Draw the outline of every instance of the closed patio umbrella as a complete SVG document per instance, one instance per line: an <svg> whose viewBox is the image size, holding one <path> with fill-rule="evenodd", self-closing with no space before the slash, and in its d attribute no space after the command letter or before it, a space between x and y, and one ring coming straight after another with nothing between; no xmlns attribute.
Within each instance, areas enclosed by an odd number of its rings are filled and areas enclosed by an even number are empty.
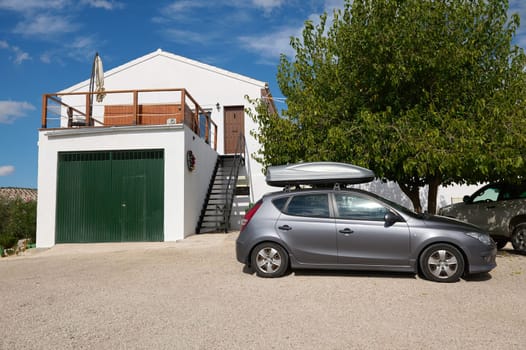
<svg viewBox="0 0 526 350"><path fill-rule="evenodd" d="M93 71L94 69L95 90L97 93L96 98L97 102L102 102L105 96L103 66L101 57L97 54L95 55Z"/></svg>

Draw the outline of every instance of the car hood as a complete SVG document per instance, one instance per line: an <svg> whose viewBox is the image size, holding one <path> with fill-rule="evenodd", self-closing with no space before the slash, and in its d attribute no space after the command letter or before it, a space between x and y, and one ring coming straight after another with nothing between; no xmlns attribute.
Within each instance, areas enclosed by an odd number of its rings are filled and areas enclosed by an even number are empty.
<svg viewBox="0 0 526 350"><path fill-rule="evenodd" d="M466 205L465 204L464 202L458 202L460 203L456 203L445 206L440 208L439 211L440 212L445 212L454 211Z"/></svg>
<svg viewBox="0 0 526 350"><path fill-rule="evenodd" d="M448 217L431 215L425 215L422 219L425 225L430 227L439 228L444 228L460 230L465 231L482 231L479 227L463 221Z"/></svg>

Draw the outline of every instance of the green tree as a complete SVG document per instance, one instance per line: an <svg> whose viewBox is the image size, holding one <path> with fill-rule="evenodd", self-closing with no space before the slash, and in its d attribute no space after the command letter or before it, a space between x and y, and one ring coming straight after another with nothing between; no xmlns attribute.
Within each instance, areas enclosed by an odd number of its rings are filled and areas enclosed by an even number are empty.
<svg viewBox="0 0 526 350"><path fill-rule="evenodd" d="M261 129L254 134L263 146L258 156L265 166L288 162L328 160L348 162L371 168L382 179L395 181L411 200L416 211L422 210L418 190L428 184L428 212L435 213L438 186L456 183L473 183L503 179L516 179L525 172L526 126L524 92L526 88L525 69L526 57L522 49L511 43L519 24L518 14L508 18L508 2L500 0L347 0L344 9L335 12L330 27L327 14L322 15L318 26L307 20L301 38L291 38L291 44L296 53L293 61L282 54L278 71L278 83L287 100L287 107L282 116L271 115L260 105L254 117Z"/></svg>

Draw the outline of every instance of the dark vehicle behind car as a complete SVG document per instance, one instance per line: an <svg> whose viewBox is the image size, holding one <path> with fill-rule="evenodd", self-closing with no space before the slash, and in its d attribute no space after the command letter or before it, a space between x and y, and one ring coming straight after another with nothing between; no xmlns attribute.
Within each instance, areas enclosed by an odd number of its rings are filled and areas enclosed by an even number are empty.
<svg viewBox="0 0 526 350"><path fill-rule="evenodd" d="M503 248L510 240L515 250L522 252L526 252L526 184L493 183L484 186L471 195L463 197L463 202L450 205L439 209L439 215L447 216L471 223L480 227L488 232L496 242L499 249Z"/></svg>

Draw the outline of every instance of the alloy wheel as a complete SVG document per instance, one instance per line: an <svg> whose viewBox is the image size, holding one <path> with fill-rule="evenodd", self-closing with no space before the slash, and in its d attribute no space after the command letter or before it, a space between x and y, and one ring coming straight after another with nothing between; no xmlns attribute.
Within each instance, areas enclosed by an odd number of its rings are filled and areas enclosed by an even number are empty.
<svg viewBox="0 0 526 350"><path fill-rule="evenodd" d="M515 250L523 252L526 252L526 225L522 225L518 226L514 232L511 239L512 244Z"/></svg>
<svg viewBox="0 0 526 350"><path fill-rule="evenodd" d="M434 276L440 279L445 279L449 278L457 273L458 269L458 263L457 259L454 254L444 249L440 249L431 254L428 259L427 262L429 270Z"/></svg>
<svg viewBox="0 0 526 350"><path fill-rule="evenodd" d="M257 253L256 262L257 268L261 270L266 273L275 273L280 267L282 263L282 259L279 252L275 248L271 247L266 247L262 249Z"/></svg>

